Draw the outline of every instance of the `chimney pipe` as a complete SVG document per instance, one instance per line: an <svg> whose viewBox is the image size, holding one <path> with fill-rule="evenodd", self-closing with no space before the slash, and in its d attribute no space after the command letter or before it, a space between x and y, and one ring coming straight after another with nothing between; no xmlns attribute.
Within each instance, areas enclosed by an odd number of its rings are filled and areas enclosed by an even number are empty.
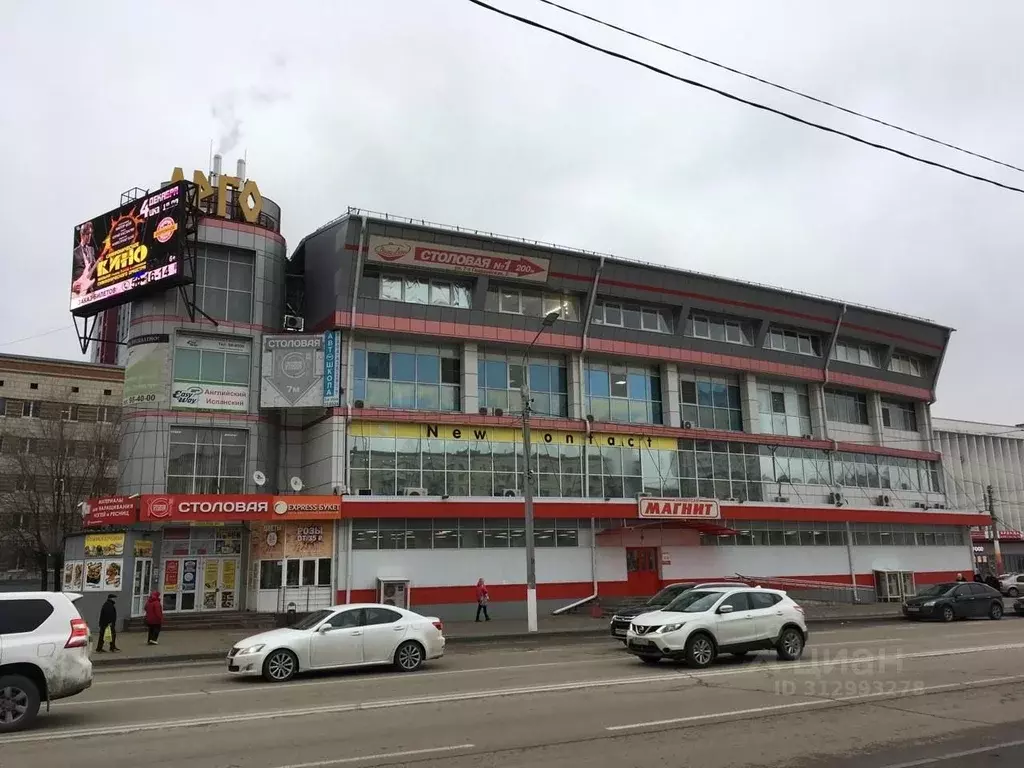
<svg viewBox="0 0 1024 768"><path fill-rule="evenodd" d="M218 153L213 156L213 166L212 173L216 176L220 176L222 171L222 155Z"/></svg>
<svg viewBox="0 0 1024 768"><path fill-rule="evenodd" d="M236 175L239 180L243 182L246 180L246 163L244 159L238 159L237 164L237 168Z"/></svg>

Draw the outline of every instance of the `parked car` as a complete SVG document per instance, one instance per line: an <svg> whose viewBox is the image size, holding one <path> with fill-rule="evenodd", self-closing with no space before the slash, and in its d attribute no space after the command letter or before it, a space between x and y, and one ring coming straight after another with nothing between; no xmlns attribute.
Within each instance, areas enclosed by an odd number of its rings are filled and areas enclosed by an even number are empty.
<svg viewBox="0 0 1024 768"><path fill-rule="evenodd" d="M272 630L248 637L235 644L228 654L228 672L238 675L261 675L270 682L284 682L304 671L392 664L402 672L416 671L425 661L442 657L446 646L442 622L434 617L425 617L408 610L381 604L354 604L336 606L309 614L291 627Z"/></svg>
<svg viewBox="0 0 1024 768"><path fill-rule="evenodd" d="M1002 594L1014 598L1019 597L1024 591L1024 574L1003 574L998 577Z"/></svg>
<svg viewBox="0 0 1024 768"><path fill-rule="evenodd" d="M906 599L902 608L904 616L911 620L920 620L929 619L950 622L956 619L987 617L994 620L1002 618L1004 610L1002 596L998 590L981 583L948 582L930 585L919 590L916 596Z"/></svg>
<svg viewBox="0 0 1024 768"><path fill-rule="evenodd" d="M42 701L49 702L78 694L91 686L93 677L89 650L90 630L73 603L83 596L73 593L25 592L0 593L0 734L27 728L36 720Z"/></svg>
<svg viewBox="0 0 1024 768"><path fill-rule="evenodd" d="M1013 604L1013 609L1016 615L1024 617L1024 599L1016 599Z"/></svg>
<svg viewBox="0 0 1024 768"><path fill-rule="evenodd" d="M737 582L711 582L707 583L689 582L680 582L665 586L644 604L636 606L624 607L617 610L610 620L609 629L610 635L625 644L627 632L632 621L636 616L656 610L664 609L673 601L690 590L697 588L730 588L743 585Z"/></svg>
<svg viewBox="0 0 1024 768"><path fill-rule="evenodd" d="M740 587L689 590L664 609L638 616L632 622L627 635L627 650L650 665L664 658L684 660L690 666L702 668L711 664L719 654L727 653L740 657L751 651L774 649L781 660L795 660L801 658L808 634L803 609L781 590Z"/></svg>

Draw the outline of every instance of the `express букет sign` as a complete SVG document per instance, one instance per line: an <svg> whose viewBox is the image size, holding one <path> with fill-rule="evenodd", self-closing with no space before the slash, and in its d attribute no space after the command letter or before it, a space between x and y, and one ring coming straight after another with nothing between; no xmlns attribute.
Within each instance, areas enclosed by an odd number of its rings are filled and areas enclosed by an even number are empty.
<svg viewBox="0 0 1024 768"><path fill-rule="evenodd" d="M301 519L336 518L340 516L340 499L335 496L318 496L296 495L283 496L239 494L170 494L166 495L144 495L142 499L140 520L153 522L262 520L286 518Z"/></svg>
<svg viewBox="0 0 1024 768"><path fill-rule="evenodd" d="M434 270L538 282L547 282L550 261L545 258L479 250L461 247L376 236L370 236L367 257L370 262L420 267Z"/></svg>
<svg viewBox="0 0 1024 768"><path fill-rule="evenodd" d="M720 519L721 515L718 501L713 499L640 498L639 503L639 518L668 519Z"/></svg>

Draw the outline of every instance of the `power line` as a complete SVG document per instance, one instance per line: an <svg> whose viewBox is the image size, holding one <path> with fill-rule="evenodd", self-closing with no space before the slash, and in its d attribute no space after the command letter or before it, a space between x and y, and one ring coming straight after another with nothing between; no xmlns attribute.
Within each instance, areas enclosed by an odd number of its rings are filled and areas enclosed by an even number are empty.
<svg viewBox="0 0 1024 768"><path fill-rule="evenodd" d="M0 342L0 347L15 345L24 342L51 335L68 329L65 325L61 327L55 328L36 334L18 339L2 342Z"/></svg>
<svg viewBox="0 0 1024 768"><path fill-rule="evenodd" d="M808 100L933 143L1016 171L1024 172L1024 168L997 159L921 133L814 96L707 58L654 39L550 0L538 0L539 2L600 25L712 66Z"/></svg>
<svg viewBox="0 0 1024 768"><path fill-rule="evenodd" d="M741 97L727 91L678 75L622 53L593 44L563 31L495 7L480 0L467 0L472 4L502 16L550 33L592 50L636 65L655 73L710 92L739 103L780 116L797 123L848 139L857 143L890 153L923 164L1010 191L1024 194L1024 188L1017 187L959 169L903 151L887 145L871 141L847 132L805 119L779 109Z"/></svg>

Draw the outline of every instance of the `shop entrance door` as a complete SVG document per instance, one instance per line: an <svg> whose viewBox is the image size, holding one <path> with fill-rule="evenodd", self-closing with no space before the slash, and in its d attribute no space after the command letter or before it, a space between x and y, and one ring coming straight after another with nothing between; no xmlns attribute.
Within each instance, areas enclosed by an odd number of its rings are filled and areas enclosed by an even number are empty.
<svg viewBox="0 0 1024 768"><path fill-rule="evenodd" d="M659 570L658 555L659 551L657 547L626 547L627 567L627 581L630 595L647 597L652 596L661 589Z"/></svg>
<svg viewBox="0 0 1024 768"><path fill-rule="evenodd" d="M198 556L166 558L163 564L163 603L165 612L224 611L238 609L237 601L240 557Z"/></svg>
<svg viewBox="0 0 1024 768"><path fill-rule="evenodd" d="M207 557L202 559L202 598L200 610L209 611L237 610L238 606L237 596L240 559L236 557Z"/></svg>
<svg viewBox="0 0 1024 768"><path fill-rule="evenodd" d="M153 584L152 574L153 568L153 558L136 558L134 562L133 589L131 607L131 616L135 617L144 615L144 608Z"/></svg>

